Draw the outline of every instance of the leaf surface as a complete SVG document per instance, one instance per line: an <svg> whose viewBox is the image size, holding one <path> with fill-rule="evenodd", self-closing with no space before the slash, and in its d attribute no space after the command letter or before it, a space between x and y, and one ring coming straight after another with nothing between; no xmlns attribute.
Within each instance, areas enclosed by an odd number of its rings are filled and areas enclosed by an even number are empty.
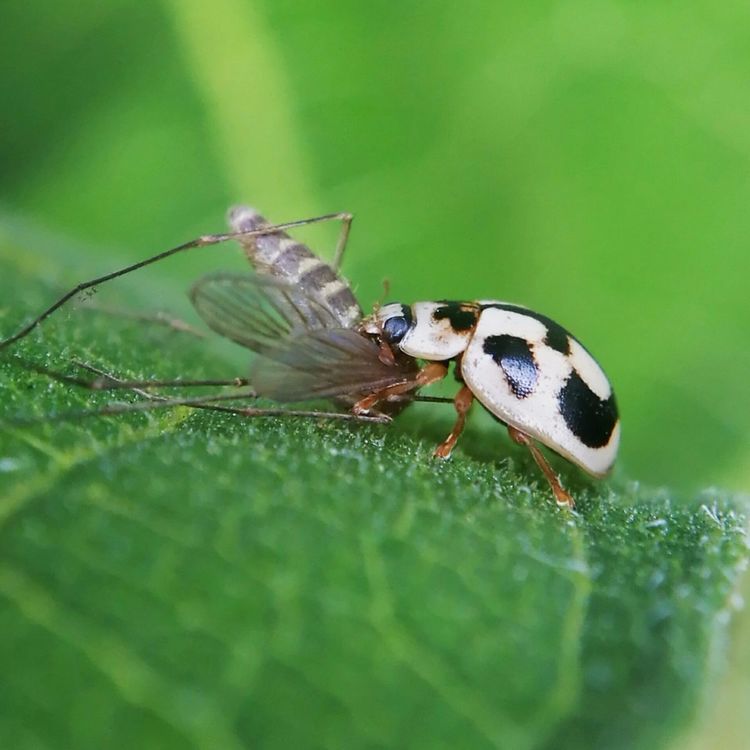
<svg viewBox="0 0 750 750"><path fill-rule="evenodd" d="M0 745L13 748L192 747L657 748L685 729L710 684L709 656L721 641L730 597L746 554L742 503L716 491L685 501L620 480L593 484L558 462L580 505L578 516L558 510L529 458L499 438L499 426L472 425L451 462L435 464L430 451L451 425L451 409L418 404L391 427L284 419L248 420L180 408L111 418L59 419L61 413L140 396L84 391L27 371L17 357L75 373L74 357L127 377L231 377L245 374L209 340L79 306L60 314L0 360L3 426L0 436L0 661L3 665ZM0 327L4 333L54 297L54 286L17 259L35 256L6 241L0 248ZM131 280L120 285L134 305L144 289ZM55 268L56 247L48 247L47 270Z"/></svg>

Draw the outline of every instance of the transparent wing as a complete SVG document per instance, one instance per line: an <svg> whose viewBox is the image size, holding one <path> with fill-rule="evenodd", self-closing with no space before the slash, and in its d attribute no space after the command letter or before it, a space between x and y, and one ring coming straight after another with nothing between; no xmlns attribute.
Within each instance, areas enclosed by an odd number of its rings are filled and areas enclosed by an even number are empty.
<svg viewBox="0 0 750 750"><path fill-rule="evenodd" d="M190 295L196 310L212 330L262 355L254 364L250 380L258 394L279 401L297 401L368 394L409 378L417 371L416 362L409 357L392 364L381 362L379 346L371 339L350 328L343 328L325 305L298 289L275 279L252 275L238 275L221 273L204 277L193 286Z"/></svg>
<svg viewBox="0 0 750 750"><path fill-rule="evenodd" d="M212 330L254 351L270 357L281 341L308 331L329 327L339 327L339 323L327 307L294 287L272 278L255 275L220 273L206 276L198 280L190 290L191 301L201 317Z"/></svg>
<svg viewBox="0 0 750 750"><path fill-rule="evenodd" d="M262 358L254 364L250 379L258 394L279 401L299 401L314 398L326 398L369 394L412 377L417 371L416 362L410 359L390 365L379 360L379 347L371 340L352 329L338 328L317 330L289 340L286 345L277 349L272 358Z"/></svg>

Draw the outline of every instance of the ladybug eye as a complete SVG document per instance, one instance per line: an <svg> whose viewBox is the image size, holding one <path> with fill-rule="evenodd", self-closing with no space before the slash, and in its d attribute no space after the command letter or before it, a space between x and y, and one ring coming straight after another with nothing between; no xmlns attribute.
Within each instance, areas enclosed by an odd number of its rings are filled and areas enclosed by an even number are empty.
<svg viewBox="0 0 750 750"><path fill-rule="evenodd" d="M409 321L403 316L397 316L387 319L384 323L382 329L382 335L386 342L396 344L400 342L408 331L410 326Z"/></svg>

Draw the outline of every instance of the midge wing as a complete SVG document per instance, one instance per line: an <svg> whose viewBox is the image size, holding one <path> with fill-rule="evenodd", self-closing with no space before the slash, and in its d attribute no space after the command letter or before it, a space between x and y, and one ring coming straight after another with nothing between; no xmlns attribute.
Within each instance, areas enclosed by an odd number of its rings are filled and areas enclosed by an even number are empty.
<svg viewBox="0 0 750 750"><path fill-rule="evenodd" d="M258 353L270 356L283 340L299 335L307 331L341 326L326 306L284 282L265 276L219 273L205 276L197 281L190 290L191 301L201 317L212 330Z"/></svg>
<svg viewBox="0 0 750 750"><path fill-rule="evenodd" d="M299 401L314 398L368 395L413 376L417 369L413 360L388 365L379 360L379 348L373 341L352 329L334 328L311 331L304 335L289 340L270 355L261 359L254 364L250 379L258 394L279 401Z"/></svg>
<svg viewBox="0 0 750 750"><path fill-rule="evenodd" d="M416 364L409 358L390 365L381 361L379 347L375 342L351 328L344 328L324 304L297 288L271 278L221 273L203 277L192 287L190 295L196 310L212 330L262 355L254 365L251 381L258 394L279 401L291 401L368 394L404 380L416 372Z"/></svg>

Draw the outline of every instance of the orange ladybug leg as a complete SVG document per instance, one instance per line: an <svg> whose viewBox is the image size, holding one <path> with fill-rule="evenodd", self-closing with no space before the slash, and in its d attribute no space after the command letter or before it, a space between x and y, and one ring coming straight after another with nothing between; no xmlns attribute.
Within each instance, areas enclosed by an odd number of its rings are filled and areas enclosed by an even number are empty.
<svg viewBox="0 0 750 750"><path fill-rule="evenodd" d="M537 464L545 476L550 485L558 505L565 506L572 510L576 507L572 496L563 488L558 477L540 450L531 438L524 433L508 424L509 435L513 441L528 448Z"/></svg>
<svg viewBox="0 0 750 750"><path fill-rule="evenodd" d="M440 380L446 376L449 368L444 363L436 362L431 362L420 369L413 379L400 383L394 384L361 399L353 405L352 409L355 414L361 415L369 411L379 402L391 396L402 394L431 384Z"/></svg>
<svg viewBox="0 0 750 750"><path fill-rule="evenodd" d="M454 426L449 435L434 451L433 455L440 458L448 458L464 428L467 414L473 402L474 396L470 389L464 385L457 393L454 399L454 406L457 413L457 417Z"/></svg>

